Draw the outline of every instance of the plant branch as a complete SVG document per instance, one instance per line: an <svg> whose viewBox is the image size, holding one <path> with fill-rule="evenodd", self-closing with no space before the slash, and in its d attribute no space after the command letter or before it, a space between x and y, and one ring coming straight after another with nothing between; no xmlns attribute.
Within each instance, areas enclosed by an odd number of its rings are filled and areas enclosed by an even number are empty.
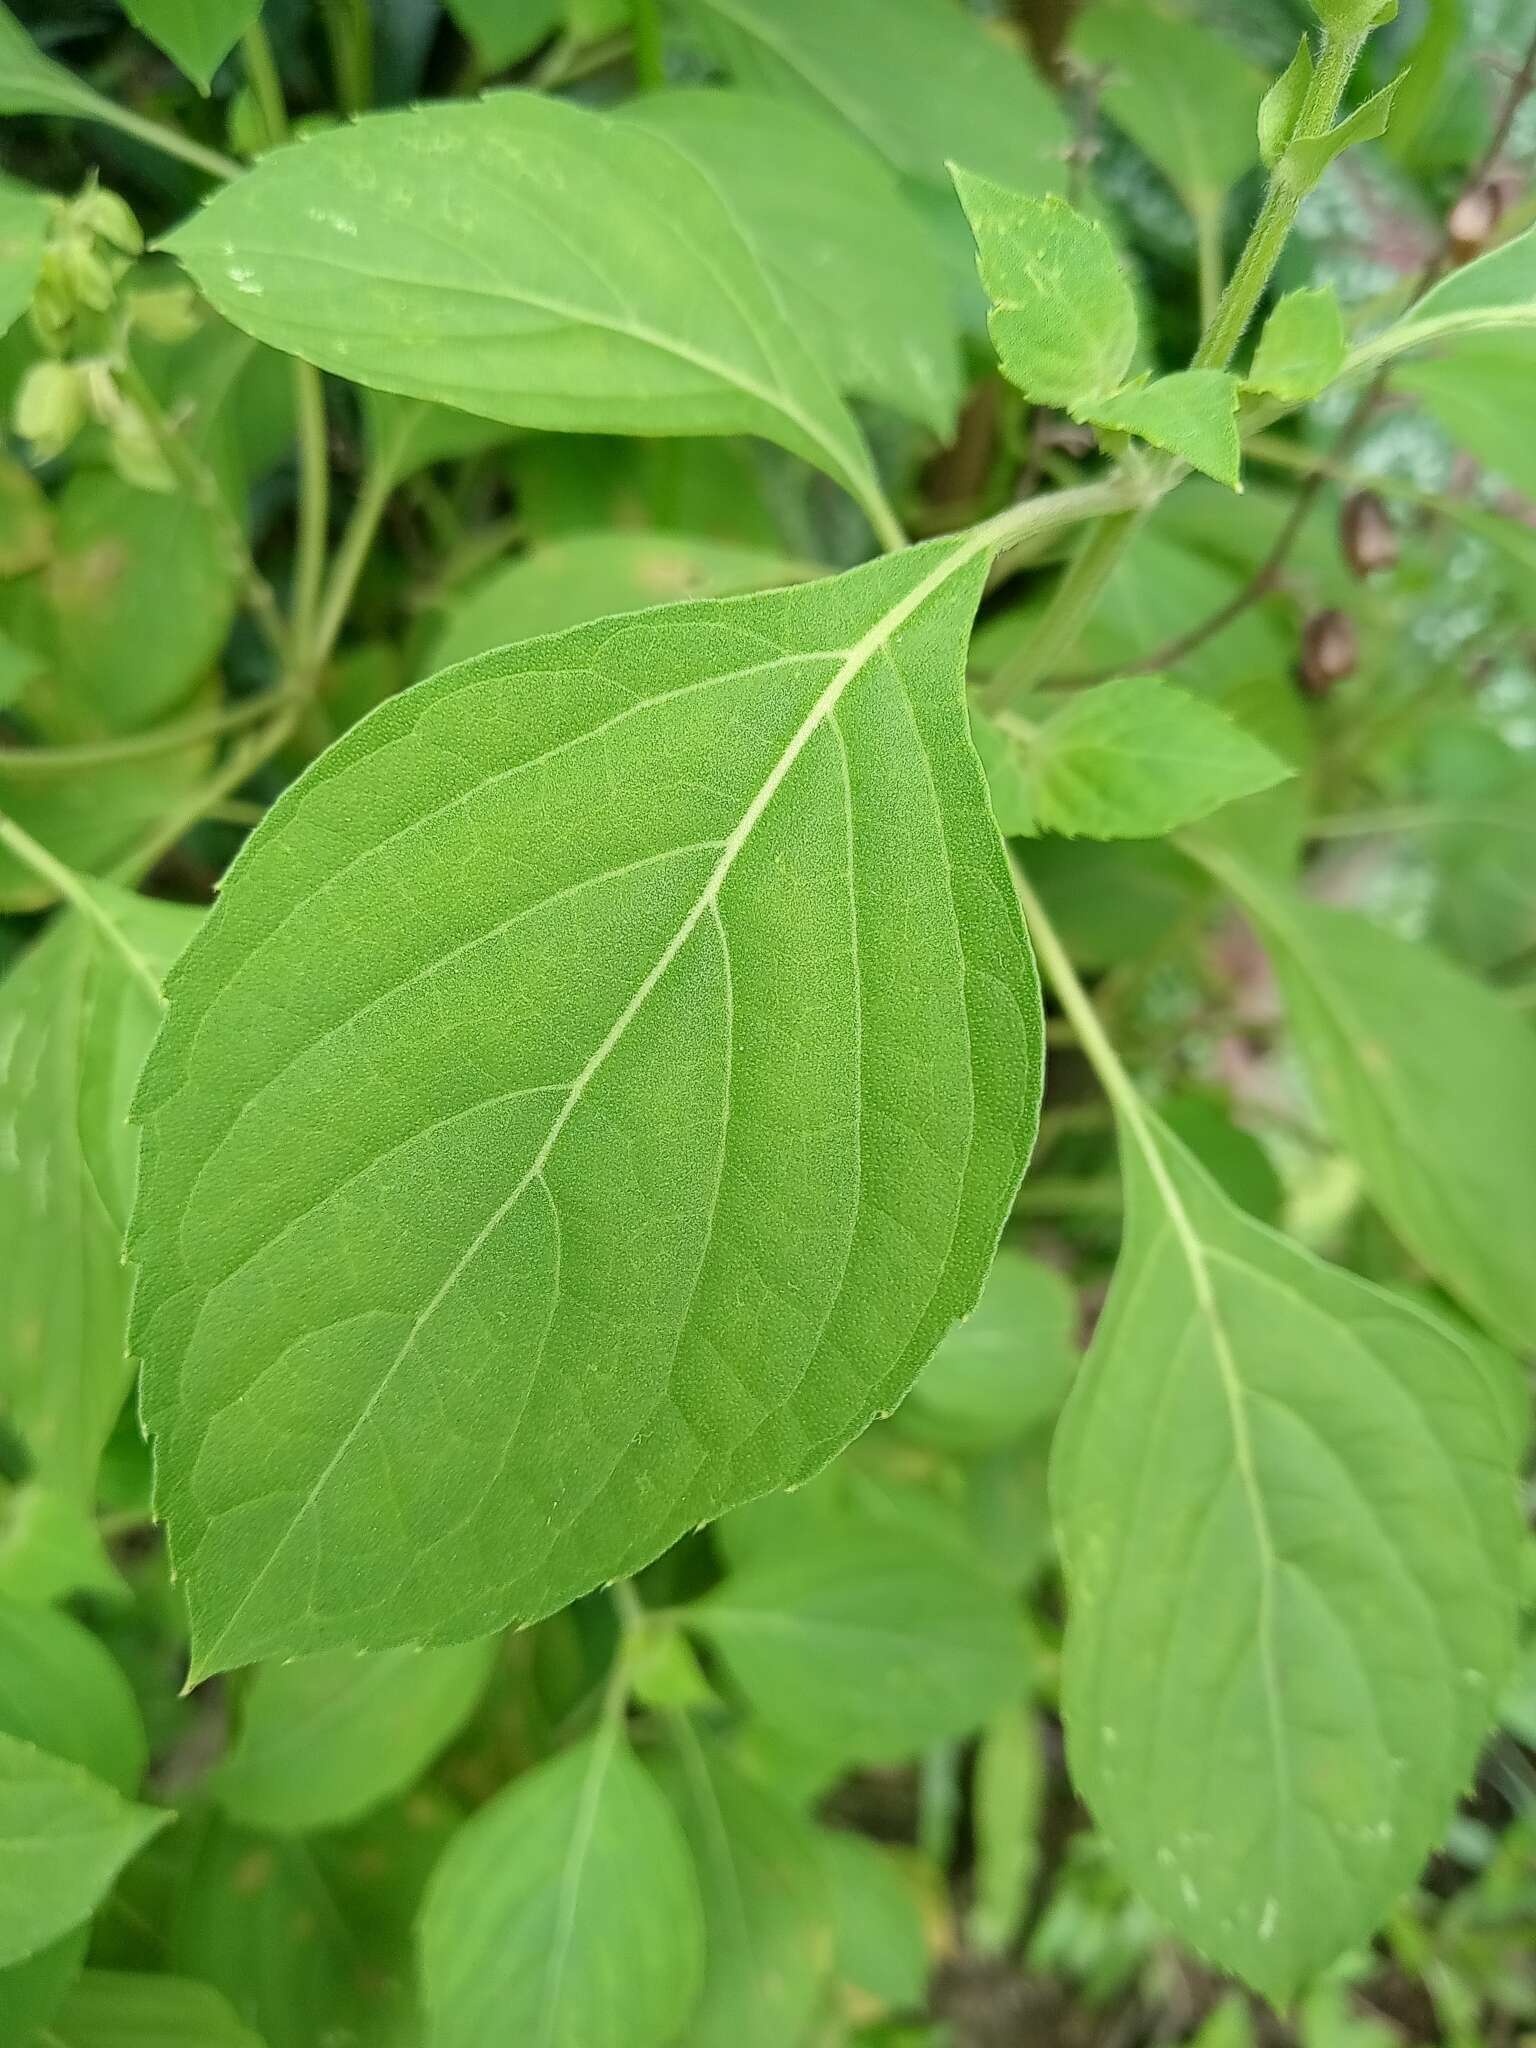
<svg viewBox="0 0 1536 2048"><path fill-rule="evenodd" d="M323 382L318 369L299 358L293 359L293 371L298 431L299 475L297 540L292 601L293 634L302 659L306 659L314 635L324 573L329 521L329 468Z"/></svg>
<svg viewBox="0 0 1536 2048"><path fill-rule="evenodd" d="M109 740L54 747L20 747L0 749L0 782L42 781L169 754L240 731L272 716L281 706L280 690L238 702L216 713Z"/></svg>
<svg viewBox="0 0 1536 2048"><path fill-rule="evenodd" d="M261 113L270 144L277 144L287 139L289 131L287 112L281 81L269 37L258 19L242 36L241 47L247 81Z"/></svg>

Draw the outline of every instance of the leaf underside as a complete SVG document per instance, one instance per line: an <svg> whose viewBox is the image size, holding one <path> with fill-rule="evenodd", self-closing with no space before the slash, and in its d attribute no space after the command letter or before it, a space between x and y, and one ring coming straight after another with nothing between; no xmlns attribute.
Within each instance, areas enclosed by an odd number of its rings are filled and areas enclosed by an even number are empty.
<svg viewBox="0 0 1536 2048"><path fill-rule="evenodd" d="M198 1670L270 1655L460 1640L551 1612L738 1502L809 1476L906 1390L947 1325L974 1303L1034 1136L1042 1034L1037 983L964 721L963 657L986 550L939 542L806 587L601 622L464 663L392 701L357 727L278 802L235 865L206 928L170 984L170 1013L139 1093L146 1144L131 1248L141 1267L134 1328L157 1464L157 1497L190 1604Z"/></svg>

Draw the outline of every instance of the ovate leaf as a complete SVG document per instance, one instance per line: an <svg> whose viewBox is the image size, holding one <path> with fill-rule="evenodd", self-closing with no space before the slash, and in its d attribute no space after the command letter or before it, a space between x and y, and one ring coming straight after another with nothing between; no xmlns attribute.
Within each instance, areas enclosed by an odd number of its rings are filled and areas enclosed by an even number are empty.
<svg viewBox="0 0 1536 2048"><path fill-rule="evenodd" d="M70 1615L0 1600L0 1734L46 1751L52 1757L72 1764L127 1797L138 1789L147 1763L146 1738L138 1708L126 1677L102 1643Z"/></svg>
<svg viewBox="0 0 1536 2048"><path fill-rule="evenodd" d="M480 2048L493 2039L544 2043L546 2048L587 2048L598 2042L623 2042L626 2048L663 2048L675 2041L699 1993L703 1963L703 1926L698 1883L680 1827L664 1799L614 1727L609 1727L523 1776L479 1811L453 1839L429 1886L420 1924L422 1995L435 2048Z"/></svg>
<svg viewBox="0 0 1536 2048"><path fill-rule="evenodd" d="M1373 1201L1424 1267L1505 1342L1526 1349L1536 1336L1536 1037L1517 1010L1427 945L1401 939L1363 916L1284 894L1202 845L1196 849L1244 900L1270 947L1302 1061L1332 1131L1358 1166Z"/></svg>
<svg viewBox="0 0 1536 2048"><path fill-rule="evenodd" d="M941 1448L959 1452L986 1450L1017 1439L1055 1418L1075 1364L1073 1337L1078 1305L1072 1287L1054 1268L1009 1247L997 1257L974 1313L947 1334L896 1415L902 1431Z"/></svg>
<svg viewBox="0 0 1536 2048"><path fill-rule="evenodd" d="M123 0L124 10L139 29L163 49L205 95L210 90L213 74L241 36L260 16L262 0Z"/></svg>
<svg viewBox="0 0 1536 2048"><path fill-rule="evenodd" d="M959 347L942 265L931 237L886 164L831 122L793 104L747 93L689 90L646 95L633 103L629 116L685 153L714 187L776 284L794 327L841 391L888 405L941 436L951 432L961 392Z"/></svg>
<svg viewBox="0 0 1536 2048"><path fill-rule="evenodd" d="M198 913L98 885L99 921L70 911L49 928L0 984L0 1127L12 1140L0 1152L0 1374L0 1404L25 1439L37 1476L68 1501L90 1504L97 1461L132 1377L125 1346L130 1276L122 1263L122 1243L132 1199L138 1147L126 1113L145 1053L159 1021L159 978L198 923Z"/></svg>
<svg viewBox="0 0 1536 2048"><path fill-rule="evenodd" d="M658 1780L687 1837L702 1897L705 1927L705 1972L701 1996L679 2040L679 2048L778 2048L803 2040L826 1992L833 1968L836 1933L821 1840L811 1824L775 1791L740 1772L713 1743L702 1743L684 1717L676 1717L676 1753L661 1760Z"/></svg>
<svg viewBox="0 0 1536 2048"><path fill-rule="evenodd" d="M954 1552L888 1531L850 1532L833 1544L809 1543L740 1569L687 1611L688 1623L716 1648L753 1708L765 1721L827 1754L864 1762L904 1759L933 1743L969 1734L1026 1684L1025 1643L1013 1600L989 1573Z"/></svg>
<svg viewBox="0 0 1536 2048"><path fill-rule="evenodd" d="M1211 213L1257 159L1257 118L1264 85L1262 75L1225 39L1184 14L1150 0L1096 0L1072 27L1073 52L1104 77L1097 94L1104 111L1164 173L1192 214Z"/></svg>
<svg viewBox="0 0 1536 2048"><path fill-rule="evenodd" d="M566 11L561 0L447 0L447 10L469 39L482 63L490 70L500 70L527 57L559 29Z"/></svg>
<svg viewBox="0 0 1536 2048"><path fill-rule="evenodd" d="M91 1969L70 1989L49 2024L46 2043L55 2048L264 2048L264 2044L246 2027L222 1996L211 1987L185 1978Z"/></svg>
<svg viewBox="0 0 1536 2048"><path fill-rule="evenodd" d="M1173 454L1196 469L1235 490L1239 488L1241 450L1236 421L1239 386L1236 378L1220 370L1188 370L1129 386L1110 397L1079 404L1075 413L1096 426L1127 432Z"/></svg>
<svg viewBox="0 0 1536 2048"><path fill-rule="evenodd" d="M95 1520L81 1503L30 1479L0 1495L0 1596L28 1605L46 1605L85 1591L109 1598L125 1596L126 1587L108 1557Z"/></svg>
<svg viewBox="0 0 1536 2048"><path fill-rule="evenodd" d="M69 69L42 54L10 9L0 4L0 114L37 113L90 116L99 119L110 105L77 79Z"/></svg>
<svg viewBox="0 0 1536 2048"><path fill-rule="evenodd" d="M527 427L631 433L757 433L825 469L867 505L879 495L866 446L821 365L803 343L724 200L688 156L638 126L530 93L372 115L266 155L168 240L218 310L255 337L362 383Z"/></svg>
<svg viewBox="0 0 1536 2048"><path fill-rule="evenodd" d="M87 1918L110 1888L122 1866L172 1816L131 1804L85 1770L0 1732L0 1967L33 1955Z"/></svg>
<svg viewBox="0 0 1536 2048"><path fill-rule="evenodd" d="M952 175L976 241L979 273L993 306L988 325L1004 373L1036 403L1076 409L1118 390L1129 369L1136 346L1137 316L1129 285L1105 230L1056 197L1038 201L955 166Z"/></svg>
<svg viewBox="0 0 1536 2048"><path fill-rule="evenodd" d="M1278 2004L1375 1926L1439 1839L1492 1713L1512 1645L1517 1537L1511 1432L1489 1354L1407 1301L1321 1263L1233 1207L1181 1146L1135 1101L1122 1113L1128 1232L1103 1320L1057 1435L1051 1486L1069 1588L1063 1698L1073 1775L1130 1878L1179 1934Z"/></svg>
<svg viewBox="0 0 1536 2048"><path fill-rule="evenodd" d="M45 196L32 188L6 180L0 182L0 335L4 335L29 306L40 272L46 239L48 218Z"/></svg>
<svg viewBox="0 0 1536 2048"><path fill-rule="evenodd" d="M272 1833L304 1832L345 1824L410 1785L462 1727L484 1689L496 1646L492 1639L433 1651L385 1651L367 1657L340 1653L259 1668L245 1698L238 1741L212 1782L215 1795L236 1821Z"/></svg>
<svg viewBox="0 0 1536 2048"><path fill-rule="evenodd" d="M1022 54L948 0L906 0L895 10L885 0L687 0L688 10L712 50L738 83L800 102L847 125L903 173L942 187L949 158L962 157L987 176L1036 193L1058 188L1063 181L1069 130L1054 97Z"/></svg>
<svg viewBox="0 0 1536 2048"><path fill-rule="evenodd" d="M974 1303L1028 1152L1039 1083L1038 989L964 726L962 658L987 546L974 538L911 550L814 585L601 622L465 663L391 700L346 736L268 812L181 970L138 1104L146 1125L136 1324L163 1511L192 1613L198 1668L331 1648L453 1642L551 1612L740 1501L806 1477L904 1393L945 1328Z"/></svg>
<svg viewBox="0 0 1536 2048"><path fill-rule="evenodd" d="M451 604L431 653L434 670L498 647L590 621L688 598L726 595L800 579L806 570L766 550L680 534L610 530L558 539L493 570Z"/></svg>
<svg viewBox="0 0 1536 2048"><path fill-rule="evenodd" d="M1273 309L1261 333L1251 367L1243 381L1247 388L1279 397L1289 403L1303 403L1317 396L1339 375L1348 351L1341 312L1331 286L1298 289L1286 294Z"/></svg>
<svg viewBox="0 0 1536 2048"><path fill-rule="evenodd" d="M1189 693L1150 677L1127 677L1076 692L1035 726L1007 718L995 725L992 745L1011 740L1015 758L994 775L994 802L1005 830L1018 833L1043 831L1102 839L1157 837L1234 800L1281 782L1292 772L1284 762L1221 711Z"/></svg>

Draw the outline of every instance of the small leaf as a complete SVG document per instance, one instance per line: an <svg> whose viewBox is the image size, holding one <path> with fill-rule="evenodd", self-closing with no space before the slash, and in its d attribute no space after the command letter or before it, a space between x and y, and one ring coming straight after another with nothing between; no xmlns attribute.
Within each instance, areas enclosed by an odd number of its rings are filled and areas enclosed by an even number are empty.
<svg viewBox="0 0 1536 2048"><path fill-rule="evenodd" d="M1144 384L1132 384L1115 394L1073 406L1074 415L1097 426L1131 433L1165 450L1235 491L1240 489L1241 447L1235 420L1240 386L1234 376L1218 370L1190 370L1173 373Z"/></svg>
<svg viewBox="0 0 1536 2048"><path fill-rule="evenodd" d="M422 1994L434 2048L483 2048L492 2040L541 2042L547 2048L590 2048L594 2042L622 2041L626 2048L663 2048L677 2038L699 1993L703 1963L703 1925L698 1885L682 1833L666 1802L614 1727L610 1727L524 1775L477 1812L453 1838L430 1883L420 1923Z"/></svg>
<svg viewBox="0 0 1536 2048"><path fill-rule="evenodd" d="M1097 97L1105 113L1167 177L1192 214L1211 213L1254 163L1263 77L1229 41L1183 13L1143 0L1096 0L1072 26L1072 52L1104 75Z"/></svg>
<svg viewBox="0 0 1536 2048"><path fill-rule="evenodd" d="M1012 1602L980 1565L970 1567L961 1554L884 1531L850 1531L834 1546L790 1550L735 1572L685 1612L686 1623L714 1646L755 1710L767 1722L827 1753L862 1762L893 1761L974 1731L1002 1702L1024 1690L1027 1669L1022 1624Z"/></svg>
<svg viewBox="0 0 1536 2048"><path fill-rule="evenodd" d="M1313 400L1341 373L1348 350L1340 307L1331 286L1298 289L1282 296L1262 330L1251 367L1242 382L1249 389L1271 394L1293 404Z"/></svg>
<svg viewBox="0 0 1536 2048"><path fill-rule="evenodd" d="M1283 893L1198 840L1192 849L1244 901L1272 952L1299 1053L1334 1134L1358 1166L1372 1199L1417 1259L1503 1341L1525 1350L1536 1342L1536 1117L1536 1039L1515 1008L1424 944L1405 941L1365 917Z"/></svg>
<svg viewBox="0 0 1536 2048"><path fill-rule="evenodd" d="M977 244L978 270L993 306L988 325L1004 373L1035 402L1063 408L1083 407L1115 391L1123 382L1136 349L1137 321L1134 300L1115 251L1104 229L1059 199L1035 200L956 166L951 172Z"/></svg>
<svg viewBox="0 0 1536 2048"><path fill-rule="evenodd" d="M1102 839L1157 837L1235 800L1283 781L1292 770L1228 716L1199 698L1152 677L1128 677L1075 692L1016 744L1017 771L1029 793L1023 807L1033 830Z"/></svg>
<svg viewBox="0 0 1536 2048"><path fill-rule="evenodd" d="M1406 1300L1323 1264L1237 1210L1134 1096L1121 1108L1128 1233L1095 1342L1057 1434L1051 1489L1069 1589L1063 1699L1072 1772L1128 1876L1181 1936L1277 2004L1371 1931L1441 1837L1492 1714L1513 1645L1517 1522L1511 1437L1498 1378L1485 1350Z"/></svg>
<svg viewBox="0 0 1536 2048"><path fill-rule="evenodd" d="M820 1840L810 1823L774 1791L734 1768L714 1743L701 1742L687 1718L675 1720L677 1753L661 1759L655 1776L683 1828L697 1873L704 1914L705 1968L701 1997L679 2039L679 2048L781 2048L804 2039L824 2000L833 1968L835 1931Z"/></svg>
<svg viewBox="0 0 1536 2048"><path fill-rule="evenodd" d="M446 0L447 11L470 41L483 66L490 72L502 71L528 57L559 30L566 10L561 0Z"/></svg>
<svg viewBox="0 0 1536 2048"><path fill-rule="evenodd" d="M944 1339L896 1414L900 1430L945 1450L962 1453L989 1449L1016 1440L1055 1419L1075 1366L1073 1339L1077 1308L1075 1293L1062 1275L1038 1260L1006 1247L998 1255L975 1310Z"/></svg>
<svg viewBox="0 0 1536 2048"><path fill-rule="evenodd" d="M48 2026L48 2048L135 2048L229 2048L264 2048L261 2040L245 2026L222 1996L208 1985L177 1977L91 1969L70 1989Z"/></svg>
<svg viewBox="0 0 1536 2048"><path fill-rule="evenodd" d="M173 1816L131 1804L85 1770L0 1732L0 1967L32 1956L91 1915L129 1858Z"/></svg>
<svg viewBox="0 0 1536 2048"><path fill-rule="evenodd" d="M270 1833L302 1833L349 1823L392 1795L405 1791L465 1724L485 1687L497 1646L494 1638L435 1651L384 1651L367 1657L341 1653L259 1668L246 1695L236 1744L210 1785L225 1811L247 1826Z"/></svg>
<svg viewBox="0 0 1536 2048"><path fill-rule="evenodd" d="M137 1142L127 1120L127 1107L160 1015L160 977L200 921L197 913L97 885L101 923L72 910L57 919L0 983L0 1122L15 1139L0 1155L0 1235L8 1254L0 1263L0 1397L27 1446L36 1477L67 1503L91 1504L98 1459L132 1378L125 1342L130 1281L121 1250L136 1174ZM67 1261L71 1285L58 1285L60 1261Z"/></svg>
<svg viewBox="0 0 1536 2048"><path fill-rule="evenodd" d="M0 180L0 335L4 335L27 310L39 279L47 236L48 216L45 195L30 187L7 180Z"/></svg>
<svg viewBox="0 0 1536 2048"><path fill-rule="evenodd" d="M626 108L626 117L680 149L710 182L774 283L795 329L840 391L889 406L941 436L951 433L961 394L959 340L945 274L934 241L886 164L832 122L792 104L748 93L691 89L645 94Z"/></svg>
<svg viewBox="0 0 1536 2048"><path fill-rule="evenodd" d="M1324 136L1292 136L1284 154L1283 167L1291 181L1305 193L1316 184L1330 164L1349 147L1378 138L1386 133L1394 97L1401 82L1400 76L1366 100Z"/></svg>
<svg viewBox="0 0 1536 2048"><path fill-rule="evenodd" d="M358 725L266 814L170 987L170 1009L138 1101L147 1136L133 1247L145 1413L201 1670L269 1655L457 1641L549 1613L746 1498L807 1477L906 1391L944 1330L978 1295L1034 1132L1041 1030L1033 971L964 724L962 659L988 549L975 537L905 551L833 579L759 596L668 607L504 649L403 692Z"/></svg>
<svg viewBox="0 0 1536 2048"><path fill-rule="evenodd" d="M712 52L737 83L828 113L880 153L903 175L945 188L947 162L960 155L988 177L1036 193L1061 188L1071 132L1057 99L1019 49L946 0L904 0L897 10L886 0L684 0Z"/></svg>
<svg viewBox="0 0 1536 2048"><path fill-rule="evenodd" d="M125 1598L128 1589L106 1554L96 1523L80 1504L31 1479L9 1490L0 1501L0 1596L27 1605L47 1605L86 1591L108 1600Z"/></svg>
<svg viewBox="0 0 1536 2048"><path fill-rule="evenodd" d="M544 545L492 571L448 606L442 630L432 647L430 667L434 671L498 647L602 618L637 611L681 599L723 596L804 579L805 569L765 550L681 534L607 530L575 535Z"/></svg>
<svg viewBox="0 0 1536 2048"><path fill-rule="evenodd" d="M147 1765L146 1736L136 1701L124 1673L101 1642L70 1615L0 1601L0 1670L5 1676L0 1695L0 1735L31 1745L87 1773L127 1798L138 1789Z"/></svg>
<svg viewBox="0 0 1536 2048"><path fill-rule="evenodd" d="M262 0L122 0L123 8L135 25L166 53L205 96L210 91L213 74L244 33L260 17Z"/></svg>
<svg viewBox="0 0 1536 2048"><path fill-rule="evenodd" d="M828 1876L828 1892L835 1921L837 1973L841 1981L891 2009L914 2009L922 2006L928 1974L928 1957L920 1893L914 1869L904 1869L899 1853L865 1836L842 1830L823 1830L817 1838Z"/></svg>
<svg viewBox="0 0 1536 2048"><path fill-rule="evenodd" d="M363 384L528 427L625 433L759 433L824 468L868 506L879 495L867 447L824 371L797 334L759 260L712 184L684 154L632 122L524 92L371 115L269 153L167 239L207 297L230 320L259 339Z"/></svg>
<svg viewBox="0 0 1536 2048"><path fill-rule="evenodd" d="M1258 110L1257 125L1260 156L1266 169L1273 171L1279 163L1294 134L1301 112L1311 88L1314 68L1309 37L1303 35L1289 64L1265 94Z"/></svg>

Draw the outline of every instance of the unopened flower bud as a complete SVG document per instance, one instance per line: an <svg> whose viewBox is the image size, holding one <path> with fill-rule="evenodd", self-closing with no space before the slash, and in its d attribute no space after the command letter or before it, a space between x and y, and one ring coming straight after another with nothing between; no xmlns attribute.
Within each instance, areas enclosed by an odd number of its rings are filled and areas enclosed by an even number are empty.
<svg viewBox="0 0 1536 2048"><path fill-rule="evenodd" d="M1367 490L1353 493L1344 500L1340 515L1340 545L1345 558L1355 575L1363 578L1395 566L1399 557L1398 539L1384 503L1377 493Z"/></svg>
<svg viewBox="0 0 1536 2048"><path fill-rule="evenodd" d="M1463 193L1451 209L1446 225L1449 255L1454 265L1464 264L1483 252L1498 226L1505 208L1506 196L1503 185L1493 180L1485 180Z"/></svg>
<svg viewBox="0 0 1536 2048"><path fill-rule="evenodd" d="M77 304L98 312L105 311L112 303L115 281L112 271L86 238L72 237L58 245L52 253L56 256L59 276Z"/></svg>
<svg viewBox="0 0 1536 2048"><path fill-rule="evenodd" d="M17 434L31 443L35 452L45 459L61 454L86 422L88 410L83 378L75 366L47 359L33 365L23 378L14 403L13 424Z"/></svg>
<svg viewBox="0 0 1536 2048"><path fill-rule="evenodd" d="M131 323L153 340L168 344L181 343L196 333L200 324L195 295L190 287L169 286L135 293L127 302Z"/></svg>
<svg viewBox="0 0 1536 2048"><path fill-rule="evenodd" d="M1301 650L1297 673L1300 685L1307 696L1325 698L1337 683L1351 674L1356 666L1358 643L1353 622L1347 614L1337 609L1326 609L1311 616L1303 627Z"/></svg>
<svg viewBox="0 0 1536 2048"><path fill-rule="evenodd" d="M127 255L137 255L144 248L142 231L132 211L119 195L92 183L71 205L70 210L76 224L92 235L106 241Z"/></svg>
<svg viewBox="0 0 1536 2048"><path fill-rule="evenodd" d="M108 448L113 467L126 483L147 491L168 492L175 489L175 479L149 423L137 407L125 402L118 408L109 425Z"/></svg>

